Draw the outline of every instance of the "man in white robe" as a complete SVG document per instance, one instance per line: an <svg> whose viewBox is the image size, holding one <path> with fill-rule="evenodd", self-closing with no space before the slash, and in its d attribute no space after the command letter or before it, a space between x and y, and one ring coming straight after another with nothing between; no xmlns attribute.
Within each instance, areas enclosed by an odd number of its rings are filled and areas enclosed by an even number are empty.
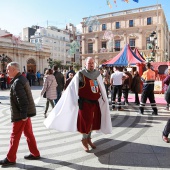
<svg viewBox="0 0 170 170"><path fill-rule="evenodd" d="M88 145L90 145L94 150L96 147L91 141L91 132L92 130L96 130L97 132L101 132L105 134L108 134L112 132L112 129L110 113L109 107L108 100L105 89L100 72L94 69L94 60L91 56L86 58L85 68L81 71L80 71L75 75L64 93L45 121L44 122L45 126L48 128L55 129L59 131L67 131L74 132L78 131L83 134L82 143L85 151L88 152L89 150ZM100 113L96 113L101 117L97 120L100 120L100 125L97 129L93 129L93 125L94 121L92 119L91 126L92 128L86 132L80 129L80 124L83 128L83 125L81 125L82 119L78 120L82 114L86 114L84 112L82 113L83 108L79 108L85 106L87 103L92 105L92 106L96 105L95 109L96 108L99 107L98 111L100 111ZM83 105L81 106L78 104L78 100L80 100L80 89L86 85L86 84L90 84L90 87L92 92L90 92L91 94L96 93L100 94L100 95L97 101L92 99L91 100L87 99L83 99ZM81 80L80 75L83 75L83 79L87 78L86 79L93 83L88 83L88 81L87 80L81 88L80 82ZM84 120L84 123L88 125L89 123Z"/></svg>

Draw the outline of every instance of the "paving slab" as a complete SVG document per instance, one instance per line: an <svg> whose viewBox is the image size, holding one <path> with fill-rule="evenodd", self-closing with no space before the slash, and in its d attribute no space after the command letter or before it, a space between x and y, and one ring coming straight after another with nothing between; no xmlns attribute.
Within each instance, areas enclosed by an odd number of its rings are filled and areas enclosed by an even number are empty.
<svg viewBox="0 0 170 170"><path fill-rule="evenodd" d="M78 170L115 170L166 170L170 169L170 144L164 143L161 137L163 129L170 115L170 111L165 111L166 104L163 94L157 94L155 95L158 105L158 116L152 116L151 114L152 110L148 102L143 116L138 113L138 108L140 107L133 104L134 94L129 94L129 100L130 102L128 106L123 106L124 111L111 111L112 127L112 134L105 135L92 132L92 139L97 147L95 150L91 149L89 153L83 151L81 143L81 135L78 133L73 133L67 132L63 133L52 130L46 129L43 123L44 119L44 112L46 99L41 98L40 103L36 106L37 116L32 118L33 129L39 150L42 158L39 160L34 161L24 160L24 155L29 153L28 147L24 136L22 134L17 154L17 164L5 169L16 170L20 169L41 170L51 170L55 169L64 170L69 170L73 169ZM12 125L10 119L9 90L0 91L0 115L0 159L5 159L8 149ZM32 86L31 88L34 99L36 99L40 96L41 86ZM51 107L48 113L49 114Z"/></svg>

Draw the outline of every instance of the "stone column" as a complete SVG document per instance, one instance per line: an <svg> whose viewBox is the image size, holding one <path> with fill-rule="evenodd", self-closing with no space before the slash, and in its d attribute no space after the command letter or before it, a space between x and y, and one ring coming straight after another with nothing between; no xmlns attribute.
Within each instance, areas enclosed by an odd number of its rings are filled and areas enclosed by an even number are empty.
<svg viewBox="0 0 170 170"><path fill-rule="evenodd" d="M97 56L95 56L95 62L96 66L94 67L99 68L99 57Z"/></svg>
<svg viewBox="0 0 170 170"><path fill-rule="evenodd" d="M84 68L85 64L85 58L86 57L82 56L82 70Z"/></svg>
<svg viewBox="0 0 170 170"><path fill-rule="evenodd" d="M85 54L85 38L86 37L82 36L82 54Z"/></svg>
<svg viewBox="0 0 170 170"><path fill-rule="evenodd" d="M98 46L98 34L96 34L95 37L94 45L94 49L96 52L97 53L98 53L98 49L99 51Z"/></svg>

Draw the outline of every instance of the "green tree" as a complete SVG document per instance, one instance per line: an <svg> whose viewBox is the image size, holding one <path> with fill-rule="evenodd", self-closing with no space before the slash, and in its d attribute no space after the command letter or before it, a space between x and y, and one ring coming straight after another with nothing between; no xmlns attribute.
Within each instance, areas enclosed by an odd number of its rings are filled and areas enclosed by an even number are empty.
<svg viewBox="0 0 170 170"><path fill-rule="evenodd" d="M49 58L48 60L47 58L48 66L51 68L51 70L54 64L53 63L53 59Z"/></svg>
<svg viewBox="0 0 170 170"><path fill-rule="evenodd" d="M48 60L47 58L48 66L52 69L55 64L58 68L59 68L63 67L62 66L61 62L62 63L60 60L54 60L50 58Z"/></svg>
<svg viewBox="0 0 170 170"><path fill-rule="evenodd" d="M62 61L58 60L54 60L53 63L55 65L59 68L63 67L62 66Z"/></svg>

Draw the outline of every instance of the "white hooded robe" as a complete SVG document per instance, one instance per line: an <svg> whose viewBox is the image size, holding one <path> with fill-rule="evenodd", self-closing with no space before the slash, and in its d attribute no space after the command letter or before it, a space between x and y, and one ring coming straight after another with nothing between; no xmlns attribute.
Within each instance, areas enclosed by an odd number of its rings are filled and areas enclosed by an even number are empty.
<svg viewBox="0 0 170 170"><path fill-rule="evenodd" d="M79 73L77 73L73 78L67 88L62 95L60 99L44 122L45 126L48 128L52 129L56 129L57 131L68 132L75 132L77 131L77 127L78 109L79 109L78 105L78 101L79 95L78 97L79 81ZM101 129L96 132L101 132L105 134L108 134L112 132L112 126L110 114L109 104L104 85L102 80L102 76L100 74L97 78L97 79L101 93L101 97L98 99L101 111Z"/></svg>

